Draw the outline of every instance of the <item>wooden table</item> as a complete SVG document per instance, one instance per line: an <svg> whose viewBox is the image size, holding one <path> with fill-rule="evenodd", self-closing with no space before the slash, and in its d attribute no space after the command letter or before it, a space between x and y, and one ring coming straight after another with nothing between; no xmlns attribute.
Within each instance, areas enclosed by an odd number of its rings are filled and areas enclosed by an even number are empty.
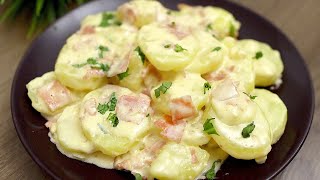
<svg viewBox="0 0 320 180"><path fill-rule="evenodd" d="M320 0L307 0L303 1L297 0L270 0L266 1L246 0L241 1L234 0L235 2L240 3L252 9L270 20L277 26L284 31L295 44L304 57L312 75L314 86L316 93L316 107L313 124L307 140L299 153L290 164L276 179L319 179L320 173L320 157L318 154L320 147L320 109L318 109L320 98L320 63L320 25L319 21L320 13ZM10 110L10 89L13 76L17 65L21 57L32 40L25 39L26 29L26 19L20 18L13 23L0 26L0 115L0 179L49 179L32 160L23 147L16 134L12 121ZM0 7L0 14L3 12Z"/></svg>

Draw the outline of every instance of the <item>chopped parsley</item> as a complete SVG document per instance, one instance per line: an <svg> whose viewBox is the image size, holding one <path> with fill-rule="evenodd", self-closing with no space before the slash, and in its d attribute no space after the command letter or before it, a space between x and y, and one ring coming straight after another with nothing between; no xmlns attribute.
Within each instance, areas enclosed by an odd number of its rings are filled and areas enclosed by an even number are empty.
<svg viewBox="0 0 320 180"><path fill-rule="evenodd" d="M258 60L259 59L263 57L263 53L261 51L257 51L259 52L256 52L255 56L253 58Z"/></svg>
<svg viewBox="0 0 320 180"><path fill-rule="evenodd" d="M119 80L123 80L125 77L129 76L129 72L128 74L129 69L129 67L126 71L117 75L119 79Z"/></svg>
<svg viewBox="0 0 320 180"><path fill-rule="evenodd" d="M171 15L172 13L171 9L170 11L169 9L166 13L166 14Z"/></svg>
<svg viewBox="0 0 320 180"><path fill-rule="evenodd" d="M107 105L108 105L109 112L110 111L114 111L116 106L117 100L115 93L114 91L111 95L110 99Z"/></svg>
<svg viewBox="0 0 320 180"><path fill-rule="evenodd" d="M177 52L181 52L185 50L187 51L188 50L184 48L178 44L176 44L174 48L174 51Z"/></svg>
<svg viewBox="0 0 320 180"><path fill-rule="evenodd" d="M114 111L116 106L117 100L116 95L115 97L115 93L114 91L111 95L111 96L108 103L100 104L100 102L97 108L97 110L100 114L104 115L107 111Z"/></svg>
<svg viewBox="0 0 320 180"><path fill-rule="evenodd" d="M175 27L176 23L174 21L172 22L171 23L171 27Z"/></svg>
<svg viewBox="0 0 320 180"><path fill-rule="evenodd" d="M103 13L102 18L102 19L99 26L102 27L107 27L113 25L121 26L119 25L123 24L117 19L113 13Z"/></svg>
<svg viewBox="0 0 320 180"><path fill-rule="evenodd" d="M219 135L216 131L212 123L211 124L211 120L213 120L216 118L208 118L204 124L203 123L203 127L204 129L202 130L208 134L214 134Z"/></svg>
<svg viewBox="0 0 320 180"><path fill-rule="evenodd" d="M172 83L173 82L163 82L161 85L161 86L154 90L156 98L158 98L160 96L161 92L164 94L165 94L167 90L171 87Z"/></svg>
<svg viewBox="0 0 320 180"><path fill-rule="evenodd" d="M141 175L139 173L135 173L134 176L135 176L135 180L142 180L143 179Z"/></svg>
<svg viewBox="0 0 320 180"><path fill-rule="evenodd" d="M149 117L150 115L151 114L147 114L146 117Z"/></svg>
<svg viewBox="0 0 320 180"><path fill-rule="evenodd" d="M244 94L248 96L251 100L253 100L258 96L247 94L249 93L243 92Z"/></svg>
<svg viewBox="0 0 320 180"><path fill-rule="evenodd" d="M213 30L212 25L213 24L209 24L206 26L206 30L209 31Z"/></svg>
<svg viewBox="0 0 320 180"><path fill-rule="evenodd" d="M207 83L204 83L204 93L205 95L207 90L208 92L211 88L211 86L209 82L205 82Z"/></svg>
<svg viewBox="0 0 320 180"><path fill-rule="evenodd" d="M108 115L107 120L109 120L113 127L116 127L117 126L119 122L118 118L115 113L112 113L112 112Z"/></svg>
<svg viewBox="0 0 320 180"><path fill-rule="evenodd" d="M105 104L100 104L100 102L97 108L97 111L101 114L103 115L107 112L109 108L107 103Z"/></svg>
<svg viewBox="0 0 320 180"><path fill-rule="evenodd" d="M99 52L99 58L103 58L103 53L109 51L109 48L105 46L100 45L98 48Z"/></svg>
<svg viewBox="0 0 320 180"><path fill-rule="evenodd" d="M212 180L215 179L216 174L215 169L216 169L216 165L214 164L222 162L220 161L222 160L217 160L215 161L214 161L211 168L207 171L205 175L208 180Z"/></svg>
<svg viewBox="0 0 320 180"><path fill-rule="evenodd" d="M233 37L236 37L236 31L234 26L231 22L230 24L229 29L229 35Z"/></svg>
<svg viewBox="0 0 320 180"><path fill-rule="evenodd" d="M138 46L137 46L134 51L136 51L138 54L143 64L144 64L146 58L144 53L142 51L140 47Z"/></svg>
<svg viewBox="0 0 320 180"><path fill-rule="evenodd" d="M101 124L99 123L97 124L100 130L105 134L109 133L107 131L107 129Z"/></svg>
<svg viewBox="0 0 320 180"><path fill-rule="evenodd" d="M107 72L110 68L108 64L106 64L98 63L96 59L94 58L88 58L86 63L78 64L71 65L76 68L80 68L86 66L86 65L90 65L91 68L100 69L105 72Z"/></svg>
<svg viewBox="0 0 320 180"><path fill-rule="evenodd" d="M164 48L170 48L171 46L171 44L168 44L164 45Z"/></svg>
<svg viewBox="0 0 320 180"><path fill-rule="evenodd" d="M212 52L216 51L220 51L222 48L218 46L219 47L215 47L212 51Z"/></svg>
<svg viewBox="0 0 320 180"><path fill-rule="evenodd" d="M250 137L250 133L252 133L255 128L254 122L251 123L245 127L242 131L242 133L241 133L243 138L247 138Z"/></svg>

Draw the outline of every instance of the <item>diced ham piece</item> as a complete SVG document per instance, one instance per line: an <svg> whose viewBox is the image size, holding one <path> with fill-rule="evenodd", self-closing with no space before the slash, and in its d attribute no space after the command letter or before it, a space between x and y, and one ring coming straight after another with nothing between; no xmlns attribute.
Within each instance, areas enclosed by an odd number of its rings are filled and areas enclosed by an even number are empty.
<svg viewBox="0 0 320 180"><path fill-rule="evenodd" d="M40 97L46 104L51 111L54 111L68 104L72 101L70 93L70 91L58 81L56 80L53 81L38 89L38 93Z"/></svg>
<svg viewBox="0 0 320 180"><path fill-rule="evenodd" d="M199 162L197 157L196 154L195 149L193 148L190 149L191 157L191 162L194 164Z"/></svg>
<svg viewBox="0 0 320 180"><path fill-rule="evenodd" d="M150 106L150 101L151 101L149 97L143 94L139 94L138 96L136 95L123 95L119 97L117 103L116 108L116 112L119 119L119 120L136 123L136 124L140 124L143 119L145 118L148 113L148 110Z"/></svg>
<svg viewBox="0 0 320 180"><path fill-rule="evenodd" d="M190 35L191 34L191 30L185 27L182 27L175 24L175 25L170 24L166 26L168 27L167 28L170 33L174 35L180 40Z"/></svg>
<svg viewBox="0 0 320 180"><path fill-rule="evenodd" d="M182 119L191 117L195 115L196 114L196 110L192 102L192 99L190 95L186 95L179 98L172 99L169 104L170 109L173 123L175 123L180 120Z"/></svg>
<svg viewBox="0 0 320 180"><path fill-rule="evenodd" d="M81 29L80 34L86 35L89 34L94 34L95 33L95 29L94 26L85 26L85 27Z"/></svg>
<svg viewBox="0 0 320 180"><path fill-rule="evenodd" d="M124 4L120 6L119 5L118 11L120 15L121 13L121 17L122 17L124 21L128 22L130 24L134 24L136 20L136 15L134 7L129 3L126 3Z"/></svg>
<svg viewBox="0 0 320 180"><path fill-rule="evenodd" d="M91 69L88 69L84 77L82 78L84 79L88 79L98 77L104 77L105 75L105 74L102 70L98 69L94 69L90 68Z"/></svg>
<svg viewBox="0 0 320 180"><path fill-rule="evenodd" d="M154 122L156 127L160 128L162 131L160 134L166 138L176 142L180 142L183 135L185 126L186 126L186 122L184 121L180 121L176 124L171 124L166 121L167 120L161 119Z"/></svg>
<svg viewBox="0 0 320 180"><path fill-rule="evenodd" d="M96 110L97 106L96 99L92 98L88 100L84 103L84 108L85 112L83 113L93 116L96 114L97 110L97 108Z"/></svg>

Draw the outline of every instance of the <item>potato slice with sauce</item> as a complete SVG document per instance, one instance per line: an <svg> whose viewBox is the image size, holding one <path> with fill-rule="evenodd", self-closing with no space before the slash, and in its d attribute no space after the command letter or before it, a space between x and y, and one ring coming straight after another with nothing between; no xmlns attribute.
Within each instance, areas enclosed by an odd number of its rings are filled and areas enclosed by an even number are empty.
<svg viewBox="0 0 320 180"><path fill-rule="evenodd" d="M63 85L58 81L54 72L48 72L41 76L36 78L31 81L26 85L28 92L28 96L32 103L33 108L34 108L44 116L52 116L57 114L61 112L63 108L75 102L80 100L86 93L84 92L76 91L69 89Z"/></svg>
<svg viewBox="0 0 320 180"><path fill-rule="evenodd" d="M143 137L150 127L149 117L146 117L149 112L150 101L149 97L143 94L136 94L126 88L112 85L108 85L93 91L86 95L83 100L80 109L80 116L83 130L87 138L93 142L97 149L110 156L117 156L128 152L131 148L134 145ZM108 110L101 107L103 106L107 107L110 106L110 102L114 102L112 106L116 105L114 109ZM116 115L117 121L115 118Z"/></svg>

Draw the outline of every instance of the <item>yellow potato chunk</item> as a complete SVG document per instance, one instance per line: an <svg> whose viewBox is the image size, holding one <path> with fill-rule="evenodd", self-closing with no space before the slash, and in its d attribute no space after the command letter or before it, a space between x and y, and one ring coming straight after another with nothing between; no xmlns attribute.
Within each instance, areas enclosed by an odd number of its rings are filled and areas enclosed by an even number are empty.
<svg viewBox="0 0 320 180"><path fill-rule="evenodd" d="M204 31L198 31L194 34L197 40L197 43L199 43L199 47L197 51L196 55L191 63L186 67L186 71L202 74L208 73L208 72L216 70L220 65L222 62L224 58L228 53L227 49L223 44L213 37L208 33Z"/></svg>
<svg viewBox="0 0 320 180"><path fill-rule="evenodd" d="M278 51L273 49L268 45L264 43L253 40L247 39L246 40L242 40L238 41L237 46L246 53L253 62L256 79L255 77L255 85L258 86L264 86L262 87L269 86L275 84L277 80L281 79L282 74L284 67L281 59L280 54Z"/></svg>
<svg viewBox="0 0 320 180"><path fill-rule="evenodd" d="M228 85L222 86L217 86L212 92L211 107L207 106L205 119L214 118L211 122L218 135L214 134L210 135L223 150L232 156L238 159L243 159L247 160L265 157L270 152L272 136L268 121L258 106L250 96L251 95L244 95L234 84ZM251 124L252 122L255 126L248 136L243 135L244 128ZM225 87L229 85L229 89Z"/></svg>
<svg viewBox="0 0 320 180"><path fill-rule="evenodd" d="M132 1L122 4L124 5L119 6L117 11L118 15L121 20L130 24L134 25L139 28L145 25L155 22L160 22L165 20L167 15L166 12L167 12L166 8L163 7L162 4L157 1L137 0L133 1Z"/></svg>
<svg viewBox="0 0 320 180"><path fill-rule="evenodd" d="M146 117L149 112L150 100L148 96L141 94L135 94L128 89L112 85L107 85L103 87L93 91L86 95L83 100L80 109L80 116L83 130L87 138L95 145L97 149L110 156L117 156L125 153L143 137L150 127L148 116ZM114 108L106 108L110 106L110 102Z"/></svg>
<svg viewBox="0 0 320 180"><path fill-rule="evenodd" d="M192 105L194 106L196 110L200 110L206 103L208 99L209 93L204 94L204 85L206 82L199 74L189 73L184 73L177 75L177 77L172 82L171 86L165 93L161 93L159 97L156 97L155 92L155 90L161 86L161 83L150 91L151 97L154 104L155 109L158 110L163 113L168 115L172 115L170 105L170 101L171 103L173 99L181 98L180 97L190 96L192 101Z"/></svg>
<svg viewBox="0 0 320 180"><path fill-rule="evenodd" d="M177 71L181 70L189 64L192 60L194 58L195 52L197 49L197 43L195 43L195 38L191 34L189 30L174 24L162 24L154 23L149 25L143 26L140 30L138 36L138 43L142 51L153 66L162 71Z"/></svg>
<svg viewBox="0 0 320 180"><path fill-rule="evenodd" d="M87 153L87 154L95 152L95 148L92 142L91 142L85 137L82 129L80 120L79 115L79 111L80 103L76 104L68 107L66 107L60 116L57 121L56 126L57 139L62 147L67 150L70 151L82 153Z"/></svg>
<svg viewBox="0 0 320 180"><path fill-rule="evenodd" d="M134 29L130 29L116 26L105 28L88 27L93 28L92 31L86 32L87 27L80 30L69 38L59 54L55 67L55 72L60 82L67 86L77 90L92 90L102 86L102 85L106 84L107 80L106 76L111 77L126 71L129 63L129 51L135 47L133 45L136 39L136 34Z"/></svg>
<svg viewBox="0 0 320 180"><path fill-rule="evenodd" d="M209 154L204 150L198 147L185 145L183 144L169 143L163 147L160 153L156 159L152 162L150 171L153 176L158 179L162 179L166 180L173 179L194 179L199 176L206 166L209 158Z"/></svg>
<svg viewBox="0 0 320 180"><path fill-rule="evenodd" d="M34 108L43 115L48 116L52 116L57 114L61 112L63 108L79 100L84 96L85 92L79 92L71 90L64 86L57 80L54 72L48 72L41 76L36 78L29 82L26 86L28 91L28 95L32 103L33 108Z"/></svg>
<svg viewBox="0 0 320 180"><path fill-rule="evenodd" d="M213 35L219 39L223 39L223 38L228 36L237 37L239 33L238 32L240 28L240 24L234 17L231 13L221 8L209 6L205 7L199 6L195 6L195 7L183 4L181 4L178 6L181 11L181 15L179 16L187 16L187 17L183 18L177 18L180 23L179 19L186 20L184 23L187 23L191 21L186 18L189 17L188 16L198 25L197 28L201 28L201 29L211 33ZM191 24L195 24L193 23L188 23Z"/></svg>
<svg viewBox="0 0 320 180"><path fill-rule="evenodd" d="M287 109L285 105L279 97L278 95L271 92L265 89L254 89L252 93L251 94L256 96L258 97L254 100L258 105L266 117L269 123L273 136L272 140L272 144L275 144L280 138L284 132L287 120Z"/></svg>

